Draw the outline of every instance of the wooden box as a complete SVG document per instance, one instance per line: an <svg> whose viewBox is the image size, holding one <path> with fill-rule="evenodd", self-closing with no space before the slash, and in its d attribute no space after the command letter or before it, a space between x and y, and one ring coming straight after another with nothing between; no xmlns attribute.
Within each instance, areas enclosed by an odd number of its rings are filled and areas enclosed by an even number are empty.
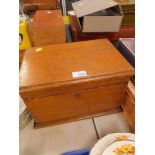
<svg viewBox="0 0 155 155"><path fill-rule="evenodd" d="M19 69L20 69L23 59L25 51L26 50L19 50Z"/></svg>
<svg viewBox="0 0 155 155"><path fill-rule="evenodd" d="M79 24L75 15L71 15L69 16L70 20L71 29L73 40L74 41L81 41L97 39L102 39L107 38L111 41L118 41L120 37L121 38L131 38L135 37L135 30L134 26L121 26L120 30L119 32L115 32L99 33L85 33L81 31Z"/></svg>
<svg viewBox="0 0 155 155"><path fill-rule="evenodd" d="M124 16L122 23L122 25L135 25L135 0L114 0L120 4L123 12Z"/></svg>
<svg viewBox="0 0 155 155"><path fill-rule="evenodd" d="M134 132L135 132L135 87L133 83L131 82L133 81L129 81L126 91L126 93L124 101L122 104L122 107L125 115L128 121L131 128L131 131Z"/></svg>
<svg viewBox="0 0 155 155"><path fill-rule="evenodd" d="M29 26L29 32L31 40L33 46L43 46L48 45L61 43L65 43L66 42L66 38L65 27L63 19L61 12L61 10L42 10L40 11L36 11L36 12L33 18L32 22Z"/></svg>
<svg viewBox="0 0 155 155"><path fill-rule="evenodd" d="M31 48L26 51L20 72L20 94L26 104L34 119L37 127L46 125L55 124L91 116L96 114L100 114L108 110L111 110L116 108L120 108L121 104L123 101L125 91L127 83L132 75L134 71L132 67L106 38L100 40L96 40L63 44L47 46L40 48Z"/></svg>
<svg viewBox="0 0 155 155"><path fill-rule="evenodd" d="M44 10L53 9L57 9L58 7L58 0L22 0L22 3L24 11L27 11L25 12L29 11Z"/></svg>

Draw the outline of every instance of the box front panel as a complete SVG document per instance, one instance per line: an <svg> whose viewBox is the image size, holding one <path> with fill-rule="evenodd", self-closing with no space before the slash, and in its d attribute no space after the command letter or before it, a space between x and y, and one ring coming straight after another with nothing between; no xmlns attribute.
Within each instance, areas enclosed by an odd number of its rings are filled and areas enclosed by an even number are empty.
<svg viewBox="0 0 155 155"><path fill-rule="evenodd" d="M80 98L78 92L74 93L62 94L58 95L41 98L36 99L29 101L27 105L28 105L29 110L30 110L35 121L35 122L40 123L47 122L58 121L62 120L67 119L74 116L80 117L80 115L84 115L89 113L88 106L86 105L86 101L80 95Z"/></svg>
<svg viewBox="0 0 155 155"><path fill-rule="evenodd" d="M93 89L89 91L85 94L85 98L87 98L87 103L88 103L91 114L103 112L107 110L111 110L115 108L119 108L120 107L122 102L125 94L125 89L127 84L125 82L124 84L120 84L112 85L100 88Z"/></svg>
<svg viewBox="0 0 155 155"><path fill-rule="evenodd" d="M54 39L54 37L62 37L66 36L65 31L65 27L61 26L57 27L58 26L54 26L52 27L45 27L35 28L31 28L30 27L29 32L31 36L32 41L33 40L46 39Z"/></svg>
<svg viewBox="0 0 155 155"><path fill-rule="evenodd" d="M66 42L66 38L64 37L65 38L60 38L50 39L38 40L32 41L32 45L35 47L39 46L43 46L52 45L64 43Z"/></svg>
<svg viewBox="0 0 155 155"><path fill-rule="evenodd" d="M34 99L27 102L27 105L36 123L53 122L61 122L61 120L71 120L76 118L80 118L84 116L87 116L98 113L101 113L107 110L111 110L115 108L119 108L122 102L126 85L126 82L125 84L111 85L109 86L96 88L92 89L84 90L72 93L69 93L57 95L46 97Z"/></svg>

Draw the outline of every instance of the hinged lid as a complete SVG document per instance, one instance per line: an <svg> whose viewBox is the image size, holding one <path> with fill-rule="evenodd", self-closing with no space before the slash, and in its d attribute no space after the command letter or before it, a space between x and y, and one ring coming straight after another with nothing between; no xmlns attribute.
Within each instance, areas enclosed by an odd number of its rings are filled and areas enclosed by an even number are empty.
<svg viewBox="0 0 155 155"><path fill-rule="evenodd" d="M64 26L63 18L61 12L61 10L40 10L36 11L36 12L34 16L31 24L30 27L35 29L36 28L50 27L53 26Z"/></svg>
<svg viewBox="0 0 155 155"><path fill-rule="evenodd" d="M126 60L117 50L107 39L98 39L100 40L95 40L79 42L63 44L56 45L44 46L41 48L34 48L28 49L25 53L22 65L20 71L20 93L24 93L27 92L27 96L30 97L30 92L32 92L32 97L37 96L36 90L40 91L39 96L45 96L47 95L65 93L69 91L75 91L79 89L87 89L91 88L98 87L98 85L103 86L103 81L105 85L112 84L123 83L128 81L134 70L130 64ZM117 77L121 77L122 78L118 80ZM129 78L123 78L127 76Z"/></svg>
<svg viewBox="0 0 155 155"><path fill-rule="evenodd" d="M118 3L112 0L80 0L80 1L73 3L72 4L74 10L77 16L77 17L81 17L92 13L107 9L113 7L120 4L118 4Z"/></svg>

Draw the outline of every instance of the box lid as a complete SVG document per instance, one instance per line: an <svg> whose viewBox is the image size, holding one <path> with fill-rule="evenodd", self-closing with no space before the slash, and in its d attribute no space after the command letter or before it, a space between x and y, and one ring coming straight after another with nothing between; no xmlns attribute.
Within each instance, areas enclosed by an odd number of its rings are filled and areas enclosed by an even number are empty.
<svg viewBox="0 0 155 155"><path fill-rule="evenodd" d="M106 39L98 39L100 40L95 40L79 42L63 44L56 45L44 46L41 48L34 48L28 49L25 53L22 65L20 71L20 93L23 98L30 98L39 97L47 95L63 93L67 92L71 92L83 89L88 89L105 85L127 82L134 72L134 70L132 67L113 45Z"/></svg>
<svg viewBox="0 0 155 155"><path fill-rule="evenodd" d="M77 17L81 17L92 13L107 9L113 7L120 4L118 4L118 3L112 0L80 0L80 1L73 3L72 4L74 10L77 16Z"/></svg>
<svg viewBox="0 0 155 155"><path fill-rule="evenodd" d="M40 10L36 11L36 12L33 18L31 25L29 27L33 29L38 28L48 27L55 26L64 26L63 18L61 12L61 10Z"/></svg>

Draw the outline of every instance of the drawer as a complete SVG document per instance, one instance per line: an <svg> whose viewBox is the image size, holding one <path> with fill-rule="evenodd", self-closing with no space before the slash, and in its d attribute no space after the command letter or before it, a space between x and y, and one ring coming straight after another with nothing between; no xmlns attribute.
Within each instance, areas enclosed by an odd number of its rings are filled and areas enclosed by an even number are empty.
<svg viewBox="0 0 155 155"><path fill-rule="evenodd" d="M113 85L109 86L96 88L92 89L84 90L78 92L68 93L51 96L39 98L28 101L27 102L28 109L29 109L35 121L39 123L42 122L58 121L62 120L75 118L79 118L83 116L91 115L95 113L103 112L107 110L109 110L120 107L121 104L123 100L126 84L116 84L118 85Z"/></svg>
<svg viewBox="0 0 155 155"><path fill-rule="evenodd" d="M89 110L85 100L81 96L80 97L78 92L74 92L76 93L70 93L57 95L46 97L35 99L32 100L27 102L28 107L33 117L36 122L44 122L55 121L63 119L67 119L70 117L83 115L87 115L89 114Z"/></svg>
<svg viewBox="0 0 155 155"><path fill-rule="evenodd" d="M124 84L120 84L112 85L100 88L98 88L90 90L86 93L85 94L85 98L87 99L87 103L89 107L90 112L91 114L103 112L109 110L111 110L115 108L119 108L121 105L122 104L125 93L125 89L127 84L125 82Z"/></svg>

